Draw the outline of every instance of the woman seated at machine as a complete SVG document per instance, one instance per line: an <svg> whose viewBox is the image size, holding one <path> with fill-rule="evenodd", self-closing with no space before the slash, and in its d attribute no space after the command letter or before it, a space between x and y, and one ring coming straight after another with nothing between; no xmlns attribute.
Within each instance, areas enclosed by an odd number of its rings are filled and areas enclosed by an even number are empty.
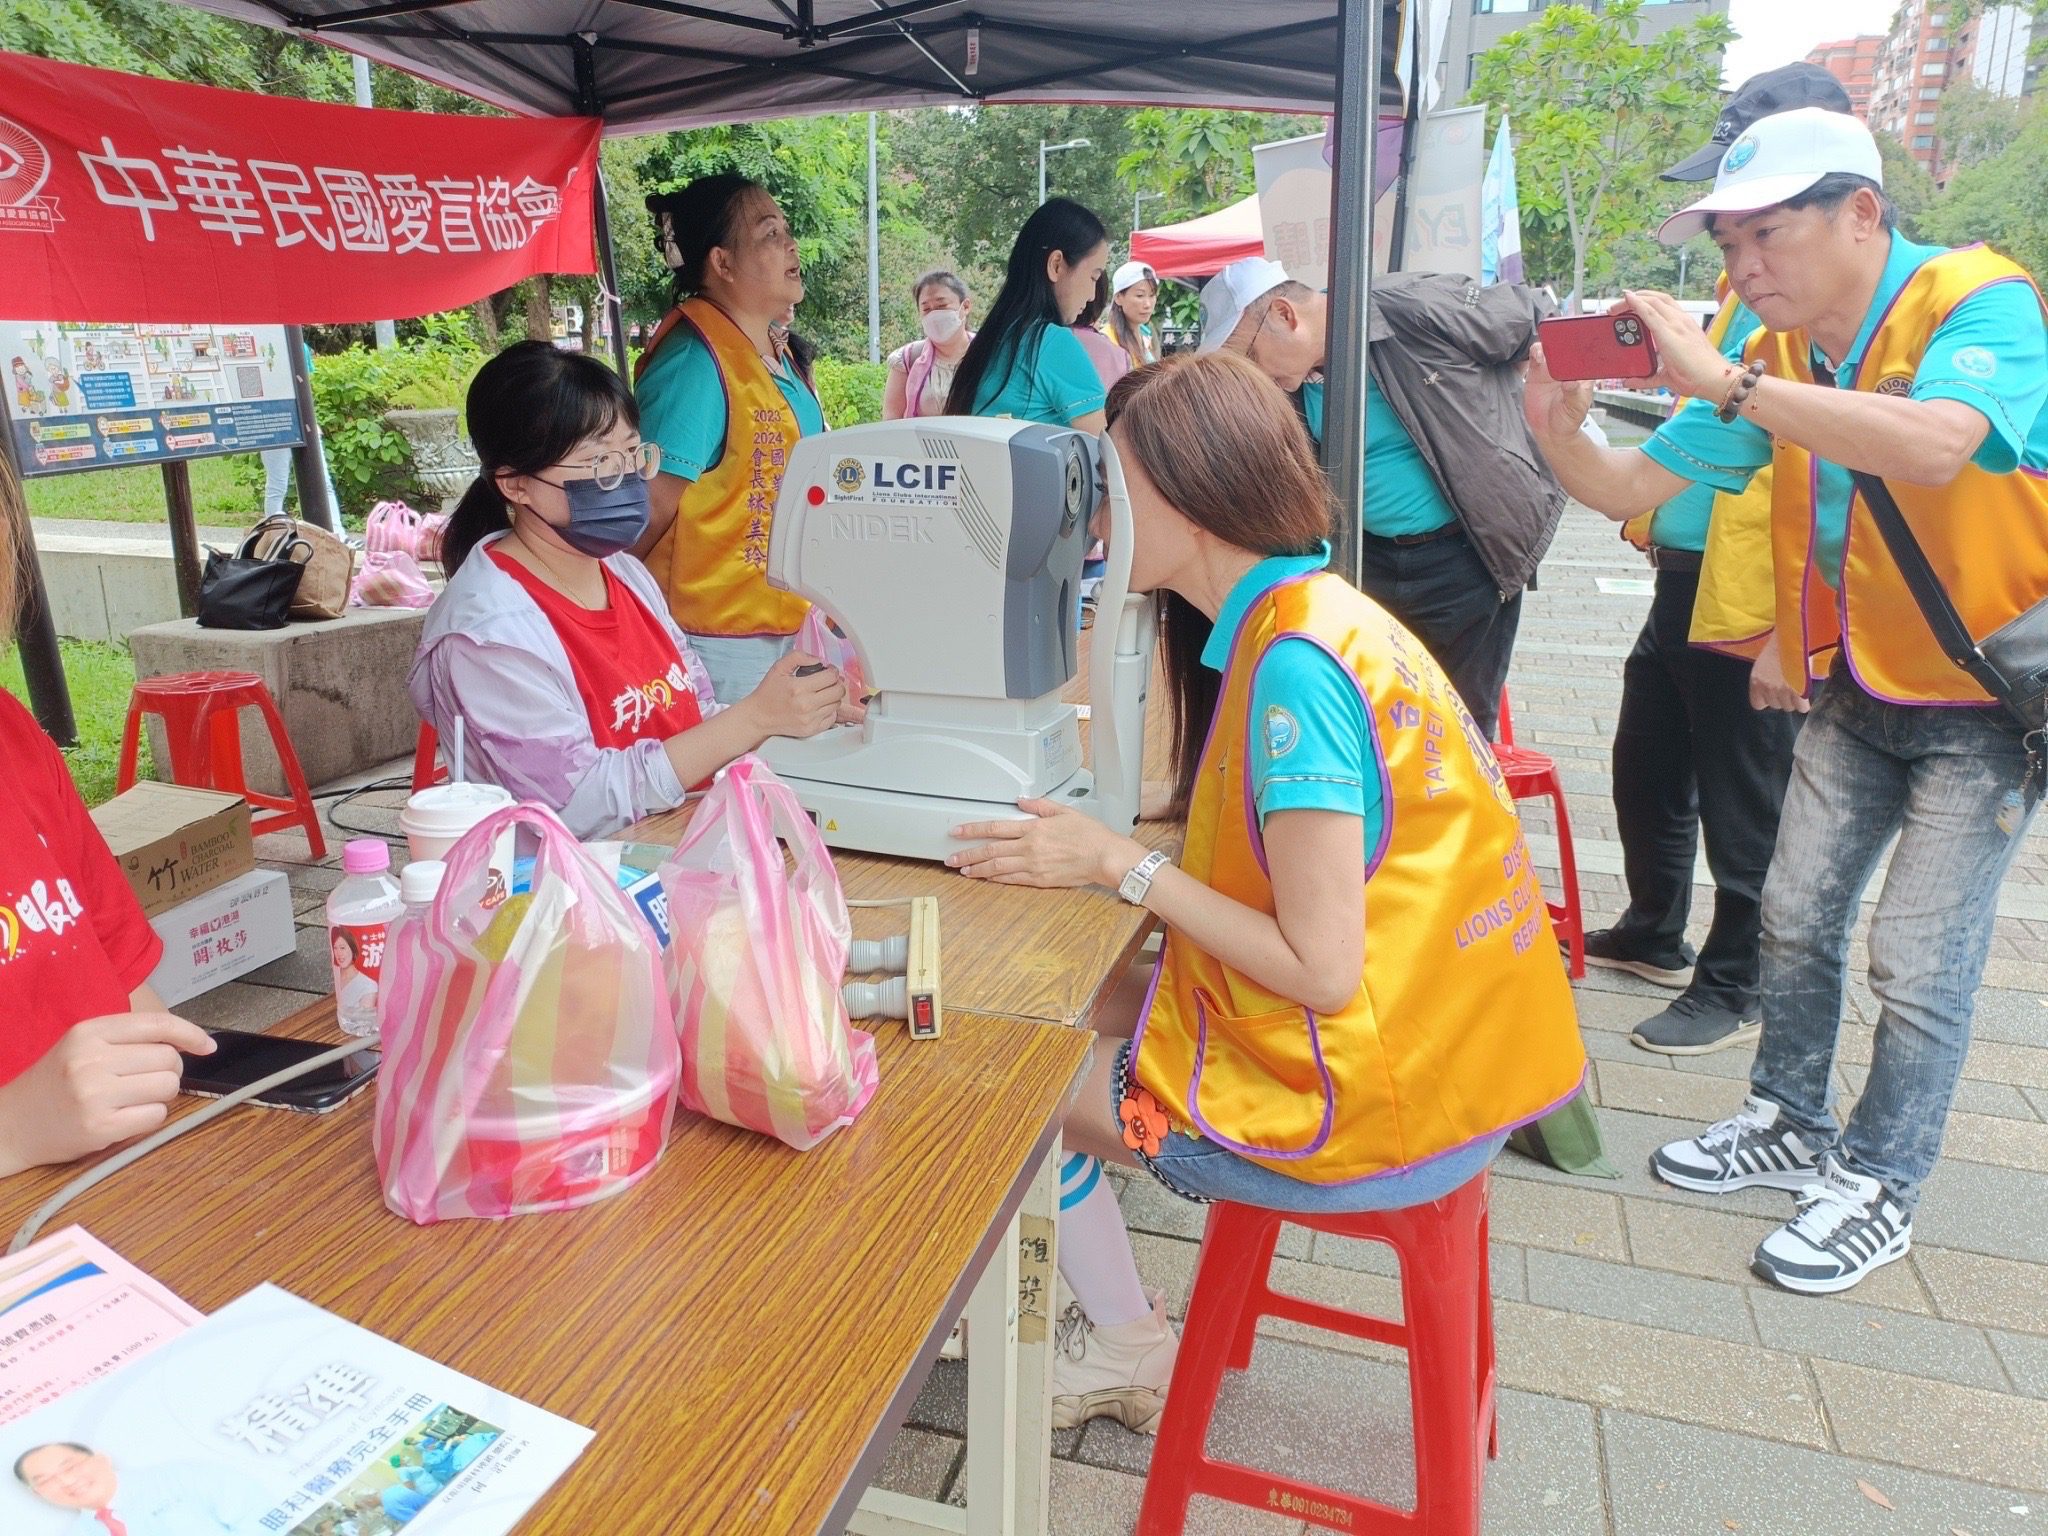
<svg viewBox="0 0 2048 1536"><path fill-rule="evenodd" d="M660 467L659 449L640 439L636 402L615 374L598 360L533 340L507 349L481 367L467 394L467 421L482 469L453 514L443 545L449 584L430 612L408 682L415 706L446 742L461 721L465 775L554 808L578 837L608 836L643 816L681 804L687 789L772 736L814 736L849 711L839 673L795 651L778 660L755 690L728 706L720 701L647 570L627 553L648 527L649 481Z"/></svg>
<svg viewBox="0 0 2048 1536"><path fill-rule="evenodd" d="M1187 818L1182 866L1080 813L1048 801L1022 801L1025 819L964 825L950 863L971 877L1042 887L1107 886L1159 915L1168 935L1149 990L1127 989L1091 1022L1100 1034L1090 1081L1067 1117L1058 1264L1074 1296L1055 1361L1054 1425L1111 1415L1140 1432L1157 1430L1178 1347L1158 1297L1142 1288L1120 1214L1097 1160L1138 1164L1182 1197L1317 1214L1388 1210L1436 1200L1482 1175L1512 1129L1576 1093L1584 1067L1571 994L1514 810L1491 754L1449 682L1420 644L1327 565L1331 503L1307 435L1279 388L1239 357L1180 355L1130 374L1108 395L1108 437L1129 492L1131 590L1160 594L1166 690L1174 705L1173 798Z"/></svg>

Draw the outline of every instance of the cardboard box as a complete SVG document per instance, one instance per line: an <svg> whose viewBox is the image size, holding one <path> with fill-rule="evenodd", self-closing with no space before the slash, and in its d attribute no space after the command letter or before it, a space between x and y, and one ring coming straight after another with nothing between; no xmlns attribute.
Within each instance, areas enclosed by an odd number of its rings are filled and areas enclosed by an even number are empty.
<svg viewBox="0 0 2048 1536"><path fill-rule="evenodd" d="M250 810L240 795L143 781L90 812L148 917L155 918L183 901L220 887L254 868Z"/></svg>
<svg viewBox="0 0 2048 1536"><path fill-rule="evenodd" d="M148 980L168 1006L176 1004L295 951L296 931L288 879L282 871L254 870L180 904L150 920L152 928L164 942L165 953Z"/></svg>

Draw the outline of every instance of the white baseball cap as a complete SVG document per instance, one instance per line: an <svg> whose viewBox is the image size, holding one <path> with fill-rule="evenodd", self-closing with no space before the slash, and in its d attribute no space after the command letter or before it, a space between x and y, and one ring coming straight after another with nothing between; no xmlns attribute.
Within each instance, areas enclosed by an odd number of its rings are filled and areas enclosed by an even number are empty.
<svg viewBox="0 0 2048 1536"><path fill-rule="evenodd" d="M1812 106L1760 118L1730 144L1722 159L1711 194L1665 220L1658 232L1659 243L1673 247L1705 231L1712 213L1752 213L1793 199L1832 173L1854 174L1882 185L1882 159L1869 129L1850 115Z"/></svg>
<svg viewBox="0 0 2048 1536"><path fill-rule="evenodd" d="M1124 262L1115 272L1112 283L1112 293L1118 295L1141 282L1152 282L1156 287L1158 281L1156 272L1150 265L1136 260Z"/></svg>
<svg viewBox="0 0 2048 1536"><path fill-rule="evenodd" d="M1201 337L1197 350L1203 353L1214 351L1227 340L1253 304L1291 278L1282 263L1263 257L1246 257L1227 265L1201 289Z"/></svg>

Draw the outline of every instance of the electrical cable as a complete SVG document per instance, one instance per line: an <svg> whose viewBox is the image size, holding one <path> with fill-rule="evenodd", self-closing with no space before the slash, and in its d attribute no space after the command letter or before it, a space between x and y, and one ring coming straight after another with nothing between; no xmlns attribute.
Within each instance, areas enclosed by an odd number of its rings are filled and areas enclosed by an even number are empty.
<svg viewBox="0 0 2048 1536"><path fill-rule="evenodd" d="M6 1252L17 1253L31 1243L53 1215L79 1196L179 1136L212 1122L229 1110L254 1097L375 1045L374 1041L359 1038L235 1090L203 1108L164 1127L110 1157L68 1182L33 1212L11 1239Z"/></svg>

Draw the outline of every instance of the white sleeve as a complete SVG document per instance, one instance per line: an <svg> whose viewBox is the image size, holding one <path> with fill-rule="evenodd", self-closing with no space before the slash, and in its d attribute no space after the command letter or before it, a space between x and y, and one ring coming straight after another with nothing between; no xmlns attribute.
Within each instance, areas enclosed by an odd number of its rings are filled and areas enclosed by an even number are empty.
<svg viewBox="0 0 2048 1536"><path fill-rule="evenodd" d="M585 708L571 681L529 651L452 634L444 637L424 658L421 706L443 741L450 741L455 717L464 720L465 777L498 785L522 801L537 801L556 811L578 838L606 837L644 816L682 804L685 795L661 740L647 739L619 748L599 748L593 740Z"/></svg>

